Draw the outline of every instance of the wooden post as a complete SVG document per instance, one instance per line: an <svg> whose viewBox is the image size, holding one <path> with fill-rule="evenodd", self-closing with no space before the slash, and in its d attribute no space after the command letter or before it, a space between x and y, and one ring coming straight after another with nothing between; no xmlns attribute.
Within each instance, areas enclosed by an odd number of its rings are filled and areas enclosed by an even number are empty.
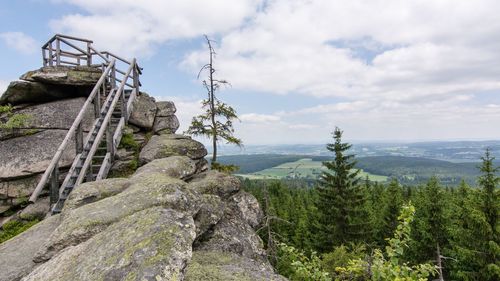
<svg viewBox="0 0 500 281"><path fill-rule="evenodd" d="M100 117L101 105L101 89L99 89L94 99L94 113L95 119L98 119ZM104 86L104 83L103 84Z"/></svg>
<svg viewBox="0 0 500 281"><path fill-rule="evenodd" d="M48 46L49 52L49 66L53 66L53 57L52 42L50 42Z"/></svg>
<svg viewBox="0 0 500 281"><path fill-rule="evenodd" d="M127 102L125 96L125 91L123 88L121 92L121 98L120 96L121 102L121 117L125 117L126 119ZM125 77L124 79L126 79Z"/></svg>
<svg viewBox="0 0 500 281"><path fill-rule="evenodd" d="M116 67L114 64L111 70L111 87L114 88L116 87Z"/></svg>
<svg viewBox="0 0 500 281"><path fill-rule="evenodd" d="M58 201L59 197L59 169L58 164L56 164L52 172L51 178L50 181L50 203L51 205L54 204Z"/></svg>
<svg viewBox="0 0 500 281"><path fill-rule="evenodd" d="M133 69L133 79L134 79L133 83L134 87L137 91L138 94L139 90L139 77L138 66L136 62L136 59L133 59L134 68Z"/></svg>
<svg viewBox="0 0 500 281"><path fill-rule="evenodd" d="M106 138L107 152L109 152L110 153L112 157L111 157L112 159L115 153L115 149L113 141L113 134L111 126L111 121L109 121L109 122L106 129ZM113 160L114 159L110 160L113 161Z"/></svg>
<svg viewBox="0 0 500 281"><path fill-rule="evenodd" d="M90 46L90 42L87 42L87 66L91 66L92 64L92 55Z"/></svg>
<svg viewBox="0 0 500 281"><path fill-rule="evenodd" d="M60 45L60 41L57 37L56 39L56 65L59 66L60 66L61 60L60 58L61 54Z"/></svg>
<svg viewBox="0 0 500 281"><path fill-rule="evenodd" d="M47 65L46 51L43 47L42 49L43 65L45 68Z"/></svg>
<svg viewBox="0 0 500 281"><path fill-rule="evenodd" d="M79 154L83 152L83 136L82 123L80 122L76 129L75 134L76 150L76 154Z"/></svg>
<svg viewBox="0 0 500 281"><path fill-rule="evenodd" d="M93 172L92 163L91 163L88 168L86 176L86 181L88 182L93 181Z"/></svg>

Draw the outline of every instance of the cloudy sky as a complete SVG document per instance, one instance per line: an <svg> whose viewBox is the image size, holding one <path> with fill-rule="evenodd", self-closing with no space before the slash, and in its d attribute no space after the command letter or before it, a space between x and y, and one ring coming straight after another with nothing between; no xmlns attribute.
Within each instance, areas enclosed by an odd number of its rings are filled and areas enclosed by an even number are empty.
<svg viewBox="0 0 500 281"><path fill-rule="evenodd" d="M129 57L137 57L144 70L143 90L160 100L176 101L182 131L188 124L191 117L199 112L199 102L206 94L196 76L200 67L208 60L207 51L203 38L204 33L216 40L218 77L231 81L232 87L219 92L219 97L235 107L242 121L236 125L237 134L246 144L309 143L326 143L334 126L340 126L350 141L485 139L500 139L500 20L500 2L496 0L369 0L237 0L23 0L1 0L0 8L0 91L25 71L41 66L40 46L55 32L93 39L96 47Z"/></svg>

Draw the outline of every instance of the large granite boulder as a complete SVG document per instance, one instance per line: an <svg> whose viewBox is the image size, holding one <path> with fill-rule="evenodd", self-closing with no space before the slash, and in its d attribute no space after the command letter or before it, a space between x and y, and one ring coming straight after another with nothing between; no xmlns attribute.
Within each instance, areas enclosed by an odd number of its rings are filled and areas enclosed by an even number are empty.
<svg viewBox="0 0 500 281"><path fill-rule="evenodd" d="M184 269L191 257L192 251L190 246L195 237L195 228L193 220L189 214L159 207L154 207L133 213L116 222L103 231L86 241L68 249L36 269L23 279L36 281L43 280L59 281L74 280L181 280Z"/></svg>
<svg viewBox="0 0 500 281"><path fill-rule="evenodd" d="M243 257L236 254L219 251L194 251L192 258L186 270L184 281L205 281L209 280L214 281L218 280L231 281L283 281L288 279L274 273L272 268L268 263Z"/></svg>
<svg viewBox="0 0 500 281"><path fill-rule="evenodd" d="M0 142L0 154L2 157L0 164L0 179L11 179L28 176L35 174L44 172L65 136L68 130L52 130L47 130L20 138L9 139ZM70 166L75 155L75 145L68 145L67 149L62 155L60 163L60 167L65 167Z"/></svg>
<svg viewBox="0 0 500 281"><path fill-rule="evenodd" d="M29 71L21 76L19 79L32 82L38 82L46 84L66 85L77 86L94 86L102 75L102 71L100 68L84 66L76 66L72 67L66 66L47 66L33 71Z"/></svg>
<svg viewBox="0 0 500 281"><path fill-rule="evenodd" d="M204 146L200 142L193 140L187 136L172 134L163 134L161 135L154 135L142 150L139 156L139 160L141 164L147 163L152 161L155 159L163 158L171 156L186 156L194 160L199 160L207 155L207 151Z"/></svg>
<svg viewBox="0 0 500 281"><path fill-rule="evenodd" d="M0 261L2 265L0 281L13 280L216 280L287 280L274 273L265 256L261 241L255 231L262 217L262 213L255 197L240 190L235 177L215 172L197 173L190 184L184 175L193 171L192 159L185 156L173 156L168 158L155 160L139 169L131 178L109 179L78 185L70 195L61 214L45 220L23 234L0 245Z"/></svg>
<svg viewBox="0 0 500 281"><path fill-rule="evenodd" d="M53 216L34 226L26 231L4 243L0 244L0 281L15 281L19 280L24 276L31 272L37 265L33 260L33 258L38 249L50 235L54 229L59 225L59 216Z"/></svg>
<svg viewBox="0 0 500 281"><path fill-rule="evenodd" d="M38 82L20 81L12 81L9 85L6 90L0 98L0 105L11 104L11 105L28 104L33 104L68 98L72 98L84 96L88 96L92 88L93 87L60 86L44 84Z"/></svg>
<svg viewBox="0 0 500 281"><path fill-rule="evenodd" d="M86 100L83 96L77 98L67 99L39 104L22 108L18 110L14 109L14 114L24 114L27 116L28 120L25 125L17 128L18 129L58 129L69 130ZM85 131L89 131L92 127L95 115L93 106L89 106L83 117L82 124L82 129Z"/></svg>
<svg viewBox="0 0 500 281"><path fill-rule="evenodd" d="M137 126L144 129L149 130L153 128L154 123L157 109L155 99L151 97L145 93L141 92L137 96L133 103L133 109L129 121L129 123Z"/></svg>
<svg viewBox="0 0 500 281"><path fill-rule="evenodd" d="M173 102L169 101L161 101L156 103L157 109L156 113L156 117L154 123L153 130L155 133L168 134L174 134L179 127L179 119L175 116L176 108Z"/></svg>
<svg viewBox="0 0 500 281"><path fill-rule="evenodd" d="M194 176L197 171L197 162L185 156L170 156L172 157L163 158L154 160L147 165L140 167L134 174L133 178L138 177L152 173L159 173L164 174L171 177L186 180L190 179Z"/></svg>
<svg viewBox="0 0 500 281"><path fill-rule="evenodd" d="M153 127L153 131L156 133L163 134L174 134L180 126L178 118L174 115L163 117L158 115L155 119Z"/></svg>
<svg viewBox="0 0 500 281"><path fill-rule="evenodd" d="M176 109L175 104L171 101L159 101L157 102L156 103L157 109L156 116L159 117L167 117L175 114L176 113Z"/></svg>

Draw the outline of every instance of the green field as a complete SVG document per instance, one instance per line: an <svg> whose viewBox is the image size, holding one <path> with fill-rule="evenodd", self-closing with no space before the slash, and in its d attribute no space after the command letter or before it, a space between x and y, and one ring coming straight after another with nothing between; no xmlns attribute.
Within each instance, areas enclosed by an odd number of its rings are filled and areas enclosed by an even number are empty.
<svg viewBox="0 0 500 281"><path fill-rule="evenodd" d="M292 179L296 178L309 179L317 179L321 173L325 169L322 165L322 162L318 161L314 161L309 158L305 158L297 161L284 163L271 168L265 169L260 171L247 174L238 174L240 176L251 179ZM375 175L365 172L361 169L360 176L364 179L367 175L371 181L376 181L383 182L387 180L387 176Z"/></svg>

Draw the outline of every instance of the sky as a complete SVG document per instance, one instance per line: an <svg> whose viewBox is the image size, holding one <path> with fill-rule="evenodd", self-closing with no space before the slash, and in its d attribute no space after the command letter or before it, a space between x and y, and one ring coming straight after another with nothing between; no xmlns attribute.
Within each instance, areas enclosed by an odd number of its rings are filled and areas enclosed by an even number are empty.
<svg viewBox="0 0 500 281"><path fill-rule="evenodd" d="M241 120L235 124L235 135L243 140L244 144L319 144L331 141L331 133L336 125L343 129L346 140L359 141L399 141L500 139L500 37L500 0L364 0L149 0L0 0L0 93L24 72L41 67L41 47L55 32L92 39L97 49L110 51L128 58L135 57L144 69L142 77L143 90L158 100L171 100L175 102L181 125L180 132L185 130L193 116L200 113L200 102L207 94L197 76L199 70L208 60L208 51L203 34L214 40L217 53L215 64L217 78L229 81L232 85L218 92L218 97L235 108Z"/></svg>

